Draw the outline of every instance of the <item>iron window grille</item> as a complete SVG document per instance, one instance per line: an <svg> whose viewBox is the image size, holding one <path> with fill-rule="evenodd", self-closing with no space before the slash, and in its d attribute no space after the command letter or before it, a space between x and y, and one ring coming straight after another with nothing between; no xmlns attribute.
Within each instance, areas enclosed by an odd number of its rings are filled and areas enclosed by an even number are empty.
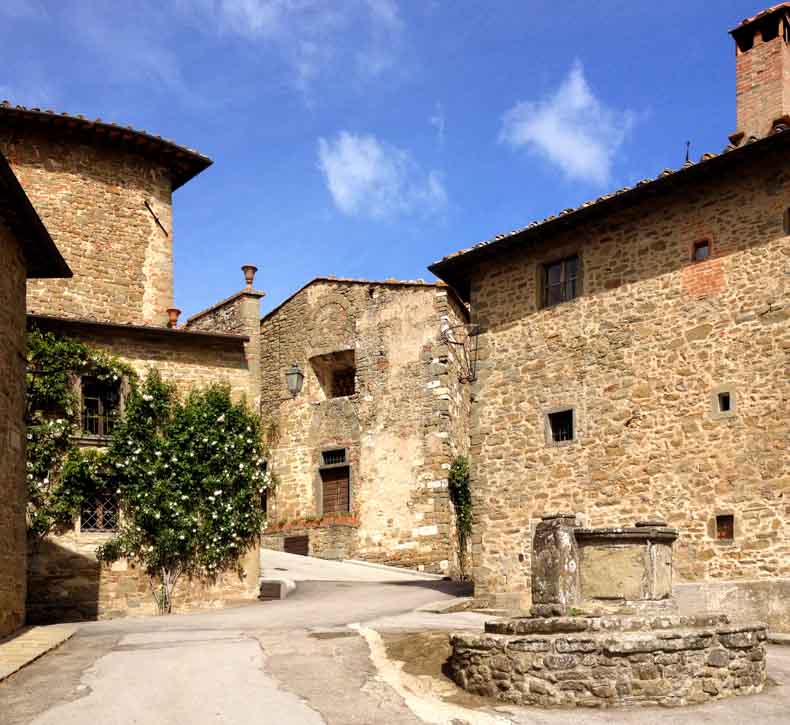
<svg viewBox="0 0 790 725"><path fill-rule="evenodd" d="M716 539L722 541L730 541L734 540L734 515L716 515Z"/></svg>
<svg viewBox="0 0 790 725"><path fill-rule="evenodd" d="M99 436L108 436L112 433L118 414L120 406L120 381L111 382L101 381L94 377L88 376L82 378L82 429L85 434Z"/></svg>
<svg viewBox="0 0 790 725"><path fill-rule="evenodd" d="M322 462L324 466L337 465L346 463L346 449L334 449L322 452Z"/></svg>
<svg viewBox="0 0 790 725"><path fill-rule="evenodd" d="M549 307L569 301L579 296L580 288L580 267L578 254L543 266L543 307Z"/></svg>
<svg viewBox="0 0 790 725"><path fill-rule="evenodd" d="M118 499L115 494L107 492L100 492L86 499L81 506L80 527L81 532L90 532L115 531L118 527Z"/></svg>

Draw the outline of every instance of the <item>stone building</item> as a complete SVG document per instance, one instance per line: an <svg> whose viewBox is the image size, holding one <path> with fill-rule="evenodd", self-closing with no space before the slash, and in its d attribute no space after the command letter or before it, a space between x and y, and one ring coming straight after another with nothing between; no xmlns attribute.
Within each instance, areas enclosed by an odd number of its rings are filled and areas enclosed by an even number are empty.
<svg viewBox="0 0 790 725"><path fill-rule="evenodd" d="M475 586L479 595L526 604L529 600L531 536L542 514L555 511L581 511L583 526L625 525L658 516L683 533L675 552L679 602L741 615L748 613L780 630L790 630L790 298L790 3L783 3L735 27L737 128L724 152L683 166L450 256L430 268L471 303L474 322L480 325L480 360L471 418L471 449L475 528L473 550Z"/></svg>
<svg viewBox="0 0 790 725"><path fill-rule="evenodd" d="M24 402L26 345L25 336L25 300L26 278L64 278L72 274L4 157L0 153L0 338L4 342L0 346L0 640L24 624L26 589L26 513Z"/></svg>
<svg viewBox="0 0 790 725"><path fill-rule="evenodd" d="M259 301L264 294L251 288L255 267L247 266L244 290L178 326L173 294L172 193L211 164L206 156L144 132L88 119L1 103L0 108L0 147L75 274L69 279L32 281L27 292L28 324L65 334L118 356L142 376L153 366L182 390L215 382L228 383L235 398L244 399L256 410L259 398ZM112 532L96 525L92 510L118 502L89 501L71 533L49 539L29 558L28 615L32 622L59 618L103 617L131 611L142 613L154 611L146 577L123 561L100 567L93 552ZM257 552L252 552L244 563L246 577L227 576L219 585L207 588L186 583L177 594L176 609L213 605L257 595L258 571ZM106 445L108 412L122 404L123 384L98 386L93 379L80 380L84 411L90 406L96 415L83 417L80 445ZM89 527L81 523L86 517L95 522Z"/></svg>
<svg viewBox="0 0 790 725"><path fill-rule="evenodd" d="M454 457L467 452L468 389L460 383L459 359L447 343L447 334L468 322L466 308L446 285L399 281L376 282L317 277L268 314L261 320L261 349L262 417L273 432L272 469L278 484L268 503L270 525L264 537L264 546L329 558L355 558L446 573L457 568L452 507L447 492L447 472ZM302 391L291 397L286 386L286 374L295 365L304 375Z"/></svg>

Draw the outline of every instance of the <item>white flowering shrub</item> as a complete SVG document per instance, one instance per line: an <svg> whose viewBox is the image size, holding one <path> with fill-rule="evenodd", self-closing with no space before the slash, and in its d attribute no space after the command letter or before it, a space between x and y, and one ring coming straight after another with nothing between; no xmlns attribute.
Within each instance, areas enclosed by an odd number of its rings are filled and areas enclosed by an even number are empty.
<svg viewBox="0 0 790 725"><path fill-rule="evenodd" d="M160 612L171 612L173 590L181 577L213 578L228 570L239 569L240 556L257 541L263 524L262 493L271 485L263 454L259 419L242 404L232 402L228 388L218 385L192 392L184 401L178 399L173 387L163 382L154 370L127 401L123 418L116 428L104 464L108 485L120 495L121 517L119 533L97 552L100 559L109 561L125 558L138 562L148 573Z"/></svg>

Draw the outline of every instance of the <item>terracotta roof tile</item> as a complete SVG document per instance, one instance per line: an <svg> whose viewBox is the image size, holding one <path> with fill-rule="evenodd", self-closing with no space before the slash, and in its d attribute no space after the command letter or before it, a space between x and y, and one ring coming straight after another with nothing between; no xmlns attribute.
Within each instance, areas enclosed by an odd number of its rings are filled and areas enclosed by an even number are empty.
<svg viewBox="0 0 790 725"><path fill-rule="evenodd" d="M730 31L731 33L736 31L746 25L748 25L762 18L770 15L784 9L790 10L790 2L782 2L765 9L750 17L743 19L737 27Z"/></svg>
<svg viewBox="0 0 790 725"><path fill-rule="evenodd" d="M455 260L482 248L493 246L512 238L526 231L545 226L560 218L573 215L584 209L589 209L612 199L633 193L637 189L651 185L666 177L674 175L682 175L690 169L697 168L737 149L741 149L760 140L754 137L750 137L739 147L730 144L720 154L704 153L696 163L690 160L686 162L678 169L665 169L654 178L647 178L639 181L631 187L625 187L611 193L605 194L593 200L585 201L575 208L565 209L558 215L551 215L539 221L533 221L523 227L518 228L506 233L501 233L489 239L474 244L470 247L454 252L433 263L429 268L432 272L437 273L437 267L451 260ZM790 129L783 125L774 126L771 136L788 134ZM790 3L782 4L790 7Z"/></svg>
<svg viewBox="0 0 790 725"><path fill-rule="evenodd" d="M15 105L4 99L0 104L0 124L7 124L25 122L79 129L115 141L133 140L135 144L134 149L139 152L148 152L160 156L172 171L173 191L204 170L213 163L211 159L195 150L180 145L171 140L140 130L135 129L131 126L105 122L98 118L93 120L87 118L81 114L71 114Z"/></svg>

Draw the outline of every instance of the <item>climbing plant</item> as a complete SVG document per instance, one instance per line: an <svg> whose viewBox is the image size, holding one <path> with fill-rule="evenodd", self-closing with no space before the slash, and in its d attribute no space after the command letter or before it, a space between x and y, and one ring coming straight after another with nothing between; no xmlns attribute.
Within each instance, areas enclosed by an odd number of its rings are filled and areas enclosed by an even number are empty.
<svg viewBox="0 0 790 725"><path fill-rule="evenodd" d="M240 556L257 541L263 522L261 496L271 483L264 460L260 421L241 403L233 403L228 387L214 385L180 400L173 389L153 370L127 400L122 421L116 426L104 464L107 485L120 496L121 518L119 533L97 551L98 558L109 562L123 557L139 563L149 576L152 591L161 614L171 612L174 589L183 576L211 579L226 571L239 568Z"/></svg>
<svg viewBox="0 0 790 725"><path fill-rule="evenodd" d="M469 484L469 468L468 461L464 456L459 456L452 463L448 478L449 495L455 511L457 537L458 541L459 563L462 577L466 578L466 560L469 540L472 528L472 508Z"/></svg>
<svg viewBox="0 0 790 725"><path fill-rule="evenodd" d="M101 381L118 381L124 378L133 384L135 376L131 368L117 359L76 340L49 332L33 329L28 334L26 389L26 472L28 488L28 529L32 536L39 539L61 528L70 526L84 499L96 490L95 473L100 466L100 457L93 452L81 452L74 444L74 436L79 432L79 400L76 383L80 376L87 373Z"/></svg>

